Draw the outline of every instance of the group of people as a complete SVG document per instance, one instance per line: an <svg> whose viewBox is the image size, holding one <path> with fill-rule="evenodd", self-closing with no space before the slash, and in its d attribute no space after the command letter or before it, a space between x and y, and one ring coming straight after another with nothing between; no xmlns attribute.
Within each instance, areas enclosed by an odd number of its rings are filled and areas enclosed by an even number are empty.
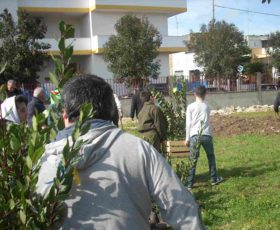
<svg viewBox="0 0 280 230"><path fill-rule="evenodd" d="M32 125L32 118L35 113L42 113L46 108L44 104L45 100L45 94L43 88L39 87L36 87L33 92L33 97L29 103L27 99L23 94L21 90L17 89L16 84L14 80L7 81L6 94L6 98L1 104L1 123L8 122L17 124L28 123L28 125Z"/></svg>
<svg viewBox="0 0 280 230"><path fill-rule="evenodd" d="M191 156L193 163L190 170L186 188L160 153L159 145L166 137L167 123L159 107L155 106L154 99L148 90L138 91L131 103L140 104L136 113L138 119L138 129L143 135L145 140L129 134L118 128L118 121L121 114L114 94L109 84L101 78L94 75L84 75L69 80L64 86L61 94L63 106L62 115L66 129L59 131L55 141L45 146L45 152L41 161L42 165L38 177L37 192L44 196L49 192L62 159L64 145L74 128L75 122L78 119L81 107L85 103L92 103L95 112L92 119L88 121L91 129L82 137L85 142L79 153L79 160L76 167L80 180L79 184L73 183L69 197L66 201L66 211L60 224L62 229L149 229L149 219L153 201L158 205L162 218L175 229L190 229L197 230L205 228L201 221L199 208L193 196L188 190L192 188L194 183L196 165L199 155L200 145L204 148L208 159L211 184L216 185L223 181L223 178L217 175L215 157L212 138L212 133L209 120L210 112L209 106L204 102L206 91L204 86L197 87L194 92L196 100L188 106L186 113L186 145L190 146ZM42 106L41 88L35 88L32 101L27 105L26 100L14 95L6 99L1 105L2 117L10 121L20 123L27 119L31 114L27 110L40 112L46 107ZM10 105L10 114L5 116L7 105ZM280 93L278 97L275 107L280 105ZM20 115L22 110L25 104L25 117ZM12 118L8 117L12 114L16 116Z"/></svg>

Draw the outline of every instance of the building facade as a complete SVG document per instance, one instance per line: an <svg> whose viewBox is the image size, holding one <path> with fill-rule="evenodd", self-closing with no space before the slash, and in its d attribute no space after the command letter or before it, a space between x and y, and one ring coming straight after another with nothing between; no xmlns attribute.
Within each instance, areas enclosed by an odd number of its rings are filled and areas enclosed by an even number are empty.
<svg viewBox="0 0 280 230"><path fill-rule="evenodd" d="M203 71L203 67L197 65L194 60L194 52L178 52L180 53L175 53L170 56L170 75L185 75L187 80L192 81L192 72L196 70ZM269 66L271 62L270 51L272 51L271 46L270 48L268 43L269 37L268 35L248 35L243 38L247 41L248 46L251 50L251 56L254 61L261 62ZM272 74L272 80L275 81L279 78L279 74L273 66L271 70ZM190 35L186 35L184 40L188 41Z"/></svg>
<svg viewBox="0 0 280 230"><path fill-rule="evenodd" d="M161 65L160 76L169 76L169 54L177 52L181 52L186 50L182 36L168 36L168 18L186 11L186 0L133 0L135 1L127 0L55 0L0 0L0 10L7 8L13 15L16 19L16 13L18 9L25 10L33 17L40 17L47 26L48 29L44 41L52 45L49 51L53 54L58 54L57 39L60 35L58 28L59 21L63 20L68 24L72 24L75 28L75 38L68 42L73 42L74 48L74 56L73 61L76 67L79 72L95 74L106 79L110 79L114 76L108 71L107 66L103 59L103 46L108 40L110 36L116 33L114 26L117 21L123 16L128 13L132 13L138 17L147 17L150 22L158 29L162 36L162 44L159 50L159 58ZM48 75L48 73L53 67L51 62L45 65L46 68L40 73L41 77L41 83Z"/></svg>

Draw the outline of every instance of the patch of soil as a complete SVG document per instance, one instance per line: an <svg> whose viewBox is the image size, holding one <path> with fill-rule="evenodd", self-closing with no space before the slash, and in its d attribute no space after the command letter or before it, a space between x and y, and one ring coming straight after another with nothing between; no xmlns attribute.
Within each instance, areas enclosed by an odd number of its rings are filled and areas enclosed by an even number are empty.
<svg viewBox="0 0 280 230"><path fill-rule="evenodd" d="M269 115L262 117L249 117L234 115L215 115L211 116L211 124L214 136L230 136L244 134L262 134L266 135L275 134L280 134L280 117L273 113Z"/></svg>

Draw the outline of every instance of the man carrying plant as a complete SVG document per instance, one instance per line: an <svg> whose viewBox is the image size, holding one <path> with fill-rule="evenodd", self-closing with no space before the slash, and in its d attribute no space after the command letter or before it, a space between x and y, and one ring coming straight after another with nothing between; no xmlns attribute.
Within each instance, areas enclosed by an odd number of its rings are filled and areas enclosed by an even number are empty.
<svg viewBox="0 0 280 230"><path fill-rule="evenodd" d="M62 221L63 229L136 229L149 229L149 216L151 212L151 203L153 199L159 206L163 219L176 229L203 229L200 219L197 205L192 195L186 190L165 160L150 144L117 128L113 121L117 121L117 111L112 90L109 84L99 77L86 75L74 78L67 82L62 91L62 99L64 108L63 117L66 128L60 132L55 142L47 145L38 179L38 192L44 195L48 192L56 175L56 169L59 165L64 145L70 135L76 120L78 119L81 106L85 103L91 103L94 108L94 118L88 121L92 127L82 138L87 142L79 152L80 158L76 166L80 181L78 185L74 183L70 192L70 196L66 201L68 212Z"/></svg>
<svg viewBox="0 0 280 230"><path fill-rule="evenodd" d="M165 140L166 140L167 129L167 125L166 120L163 114L160 109L156 106L154 102L154 98L149 91L145 90L140 93L140 99L143 105L142 109L141 110L138 115L138 129L140 133L144 136L144 140L148 141L150 143L160 152L161 142Z"/></svg>

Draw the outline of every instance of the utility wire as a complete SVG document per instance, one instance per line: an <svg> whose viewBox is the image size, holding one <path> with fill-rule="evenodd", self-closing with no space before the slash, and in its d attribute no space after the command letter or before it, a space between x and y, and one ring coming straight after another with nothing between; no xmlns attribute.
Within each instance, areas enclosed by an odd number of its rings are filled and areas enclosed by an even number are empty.
<svg viewBox="0 0 280 230"><path fill-rule="evenodd" d="M223 6L219 5L215 5L215 7L227 9L238 11L246 12L248 13L252 13L266 15L280 17L280 15L278 14L273 14L260 12L247 10L243 9L236 8Z"/></svg>

